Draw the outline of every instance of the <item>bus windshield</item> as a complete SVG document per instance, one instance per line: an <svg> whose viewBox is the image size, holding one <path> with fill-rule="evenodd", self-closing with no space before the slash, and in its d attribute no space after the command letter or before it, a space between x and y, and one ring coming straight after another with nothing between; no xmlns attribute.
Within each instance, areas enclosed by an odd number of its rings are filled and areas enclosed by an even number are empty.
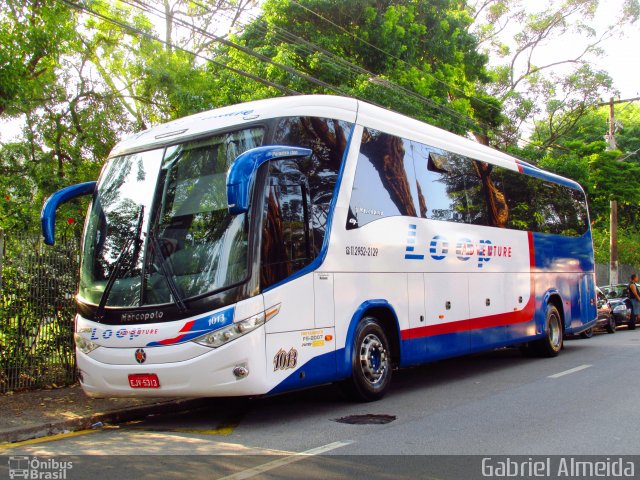
<svg viewBox="0 0 640 480"><path fill-rule="evenodd" d="M80 300L104 306L127 307L173 303L229 287L243 280L247 275L247 258L248 238L246 214L229 215L226 194L226 174L233 160L244 151L261 145L264 132L262 128L250 128L169 147L112 158L106 166L99 182L86 225L79 294Z"/></svg>

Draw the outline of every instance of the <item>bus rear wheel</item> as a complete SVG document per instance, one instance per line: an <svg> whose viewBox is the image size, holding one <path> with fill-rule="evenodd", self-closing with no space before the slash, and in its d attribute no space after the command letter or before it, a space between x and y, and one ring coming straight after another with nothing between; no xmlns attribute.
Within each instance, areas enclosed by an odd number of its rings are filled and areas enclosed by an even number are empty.
<svg viewBox="0 0 640 480"><path fill-rule="evenodd" d="M390 385L392 373L392 366L391 353L387 336L379 322L374 317L366 317L360 321L355 331L351 363L352 376L341 384L343 391L351 398L358 401L368 402L377 400L383 397Z"/></svg>
<svg viewBox="0 0 640 480"><path fill-rule="evenodd" d="M529 346L531 352L537 356L546 357L553 357L558 355L563 345L563 335L562 322L560 314L556 307L549 303L546 310L545 333L544 338L530 343Z"/></svg>

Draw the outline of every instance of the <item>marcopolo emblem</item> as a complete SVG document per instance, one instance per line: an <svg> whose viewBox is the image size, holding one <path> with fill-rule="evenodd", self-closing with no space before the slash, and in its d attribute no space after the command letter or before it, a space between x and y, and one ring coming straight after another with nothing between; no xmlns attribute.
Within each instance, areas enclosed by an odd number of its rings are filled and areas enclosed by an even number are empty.
<svg viewBox="0 0 640 480"><path fill-rule="evenodd" d="M135 360L140 364L144 363L146 360L146 352L141 348L140 348L135 351Z"/></svg>

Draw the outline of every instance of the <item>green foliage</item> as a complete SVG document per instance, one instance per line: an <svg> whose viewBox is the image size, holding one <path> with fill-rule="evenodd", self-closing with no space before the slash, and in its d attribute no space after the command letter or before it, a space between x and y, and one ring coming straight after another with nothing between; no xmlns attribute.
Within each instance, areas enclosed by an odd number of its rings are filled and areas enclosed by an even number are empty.
<svg viewBox="0 0 640 480"><path fill-rule="evenodd" d="M62 3L54 0L4 0L0 10L0 115L15 115L29 111L46 102L56 75L56 68L62 55L68 52L71 38L75 35L74 17L70 9Z"/></svg>
<svg viewBox="0 0 640 480"><path fill-rule="evenodd" d="M500 121L500 116L479 111L495 100L489 96L487 105L470 101L477 91L476 84L489 81L485 66L488 57L478 52L475 38L467 32L471 17L452 0L376 2L372 0L345 2L310 0L293 3L287 0L268 0L263 5L263 16L249 26L237 41L273 61L319 79L323 84L315 83L269 63L259 62L245 53L224 49L230 65L246 70L293 90L306 93L337 93L359 97L460 133L479 129L464 118L473 117L485 121ZM324 51L310 50L305 40L318 44ZM389 88L390 81L407 90L400 91ZM356 69L337 58L345 59L356 65ZM283 35L283 28L290 34Z"/></svg>
<svg viewBox="0 0 640 480"><path fill-rule="evenodd" d="M624 230L618 230L618 258L620 264L640 266L640 231L633 229L626 229ZM593 236L594 250L596 263L605 264L609 263L610 255L610 250L609 246L610 242L610 233L608 228L593 228L592 232Z"/></svg>
<svg viewBox="0 0 640 480"><path fill-rule="evenodd" d="M503 144L516 144L525 125L533 121L544 122L548 129L542 147L550 146L565 134L571 132L576 122L612 90L612 81L607 73L592 67L593 59L603 55L601 45L608 39L628 28L636 21L640 7L637 0L629 0L622 5L615 23L607 26L597 25L594 17L599 0L574 0L551 2L525 2L521 0L483 0L468 2L468 10L475 20L471 28L478 38L481 50L491 53L493 81L485 86L487 93L498 98L503 106L503 112L508 118L499 134ZM573 48L566 48L561 44L572 35L580 40ZM541 49L546 49L545 54L540 54Z"/></svg>
<svg viewBox="0 0 640 480"><path fill-rule="evenodd" d="M544 157L537 162L541 167L576 180L585 188L589 199L592 219L597 227L608 225L610 200L618 200L619 210L619 224L622 229L634 228L640 216L640 212L637 206L640 202L640 106L633 103L616 105L617 130L616 140L619 150L609 150L603 136L608 130L609 107L590 110L574 121L574 125L552 143L548 141L553 129L543 122L536 125L536 129L532 138L539 144L551 144ZM559 118L558 122L565 122L564 118Z"/></svg>

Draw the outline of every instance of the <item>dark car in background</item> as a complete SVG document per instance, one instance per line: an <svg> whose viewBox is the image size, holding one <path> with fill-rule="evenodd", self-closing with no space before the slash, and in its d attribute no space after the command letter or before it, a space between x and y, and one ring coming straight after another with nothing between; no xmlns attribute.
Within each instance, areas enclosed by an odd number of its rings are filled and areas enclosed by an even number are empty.
<svg viewBox="0 0 640 480"><path fill-rule="evenodd" d="M611 285L599 287L606 297L612 309L612 312L617 325L627 324L630 329L635 329L635 318L630 300L627 295L628 284L617 284L615 285Z"/></svg>
<svg viewBox="0 0 640 480"><path fill-rule="evenodd" d="M584 338L589 338L593 336L594 330L599 329L603 329L610 333L616 333L617 322L613 314L613 309L603 291L599 288L597 288L597 309L598 317L596 325L580 334Z"/></svg>

